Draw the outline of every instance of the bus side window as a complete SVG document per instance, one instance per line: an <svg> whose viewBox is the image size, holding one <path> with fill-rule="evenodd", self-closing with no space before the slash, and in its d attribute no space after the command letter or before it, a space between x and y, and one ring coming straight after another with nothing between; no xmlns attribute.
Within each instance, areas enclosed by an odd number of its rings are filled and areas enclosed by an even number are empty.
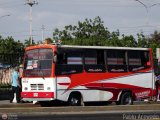
<svg viewBox="0 0 160 120"><path fill-rule="evenodd" d="M61 53L57 55L57 64L67 64L67 59L66 61L65 53Z"/></svg>
<svg viewBox="0 0 160 120"><path fill-rule="evenodd" d="M56 72L55 70L56 74L57 75L63 75L72 74L79 73L83 72L83 58L82 51L78 49L62 49L64 50L59 50L59 51L57 55Z"/></svg>
<svg viewBox="0 0 160 120"><path fill-rule="evenodd" d="M128 51L128 57L129 69L128 67L129 71L138 71L152 66L151 65L149 58L149 52L145 51Z"/></svg>
<svg viewBox="0 0 160 120"><path fill-rule="evenodd" d="M126 51L122 50L107 50L107 55L105 56L107 56L106 60L108 72L126 72L127 70L127 68L125 56Z"/></svg>
<svg viewBox="0 0 160 120"><path fill-rule="evenodd" d="M141 55L142 66L144 66L146 68L151 67L151 64L149 56L149 52L145 51L143 52L142 50Z"/></svg>
<svg viewBox="0 0 160 120"><path fill-rule="evenodd" d="M84 68L86 72L104 72L106 71L105 67L104 56L104 50L88 50L86 49L84 56L84 65L85 63Z"/></svg>

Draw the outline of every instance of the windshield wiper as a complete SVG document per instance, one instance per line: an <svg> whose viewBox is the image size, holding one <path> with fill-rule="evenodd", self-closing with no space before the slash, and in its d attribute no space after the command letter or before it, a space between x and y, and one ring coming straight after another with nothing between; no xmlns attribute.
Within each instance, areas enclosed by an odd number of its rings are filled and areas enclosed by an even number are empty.
<svg viewBox="0 0 160 120"><path fill-rule="evenodd" d="M42 70L39 70L42 72L40 72L42 76L43 79L45 80L44 74Z"/></svg>

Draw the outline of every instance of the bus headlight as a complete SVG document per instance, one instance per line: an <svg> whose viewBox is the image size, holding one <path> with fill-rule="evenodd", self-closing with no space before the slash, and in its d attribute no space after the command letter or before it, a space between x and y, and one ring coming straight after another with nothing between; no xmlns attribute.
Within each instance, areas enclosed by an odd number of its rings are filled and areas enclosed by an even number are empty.
<svg viewBox="0 0 160 120"><path fill-rule="evenodd" d="M51 90L51 88L49 87L47 87L47 90Z"/></svg>
<svg viewBox="0 0 160 120"><path fill-rule="evenodd" d="M25 86L24 90L28 90L27 86L26 88Z"/></svg>

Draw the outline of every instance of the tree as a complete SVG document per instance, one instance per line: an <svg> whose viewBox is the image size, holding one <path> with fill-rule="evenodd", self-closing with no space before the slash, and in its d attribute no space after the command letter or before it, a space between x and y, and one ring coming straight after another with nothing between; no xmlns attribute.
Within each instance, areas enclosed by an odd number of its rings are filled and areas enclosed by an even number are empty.
<svg viewBox="0 0 160 120"><path fill-rule="evenodd" d="M5 39L0 36L0 53L7 54L19 53L24 52L24 48L23 44L19 41L15 41L12 37L9 37L5 38Z"/></svg>
<svg viewBox="0 0 160 120"><path fill-rule="evenodd" d="M108 46L122 46L121 42L119 38L119 30L115 31L117 32L112 32L110 35L109 40L107 40L105 45Z"/></svg>
<svg viewBox="0 0 160 120"><path fill-rule="evenodd" d="M12 37L2 38L2 36L0 36L0 63L3 64L8 64L13 66L19 62L22 62L22 59L19 59L22 54L23 56L24 51L24 47L23 43L22 43L19 41L15 41Z"/></svg>
<svg viewBox="0 0 160 120"><path fill-rule="evenodd" d="M53 39L61 39L63 44L80 45L105 45L105 42L109 39L110 35L110 33L107 28L104 27L103 22L99 16L93 19L85 19L84 23L79 21L77 26L75 26L69 25L64 27L64 30L60 31L59 29L55 29L53 33Z"/></svg>
<svg viewBox="0 0 160 120"><path fill-rule="evenodd" d="M124 47L137 47L137 43L135 39L132 35L128 36L124 36L123 34L123 38L121 40L121 46Z"/></svg>
<svg viewBox="0 0 160 120"><path fill-rule="evenodd" d="M156 57L156 48L160 48L160 33L157 31L156 31L147 38L148 42L148 47L152 48L153 52L153 55L155 59Z"/></svg>
<svg viewBox="0 0 160 120"><path fill-rule="evenodd" d="M147 38L143 33L138 33L137 36L139 38L135 39L132 35L125 36L125 35L120 36L120 34L119 30L113 32L109 32L107 27L104 26L104 23L99 16L92 19L87 19L87 18L82 22L80 21L79 20L77 25L69 25L65 26L63 30L59 30L58 28L55 29L53 33L53 40L62 40L62 44L73 45L87 45L91 46L95 45L100 46L110 46L129 47L135 47L152 48L154 57L156 56L156 48L160 47L160 33L159 33L156 31Z"/></svg>
<svg viewBox="0 0 160 120"><path fill-rule="evenodd" d="M44 41L45 44L48 44L53 43L52 39L50 38L46 38Z"/></svg>
<svg viewBox="0 0 160 120"><path fill-rule="evenodd" d="M138 33L137 36L138 36L138 40L136 41L138 41L137 46L139 47L148 48L149 46L148 41L143 34L144 33Z"/></svg>
<svg viewBox="0 0 160 120"><path fill-rule="evenodd" d="M31 38L28 39L30 40L25 40L24 45L25 47L32 46L36 44L33 38L32 41L32 45L31 42Z"/></svg>

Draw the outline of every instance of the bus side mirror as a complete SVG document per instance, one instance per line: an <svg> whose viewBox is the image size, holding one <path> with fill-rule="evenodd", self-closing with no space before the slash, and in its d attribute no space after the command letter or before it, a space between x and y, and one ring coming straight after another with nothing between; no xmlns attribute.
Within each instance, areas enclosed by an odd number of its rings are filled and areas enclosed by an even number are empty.
<svg viewBox="0 0 160 120"><path fill-rule="evenodd" d="M54 55L53 58L53 62L56 63L57 61L57 55Z"/></svg>

